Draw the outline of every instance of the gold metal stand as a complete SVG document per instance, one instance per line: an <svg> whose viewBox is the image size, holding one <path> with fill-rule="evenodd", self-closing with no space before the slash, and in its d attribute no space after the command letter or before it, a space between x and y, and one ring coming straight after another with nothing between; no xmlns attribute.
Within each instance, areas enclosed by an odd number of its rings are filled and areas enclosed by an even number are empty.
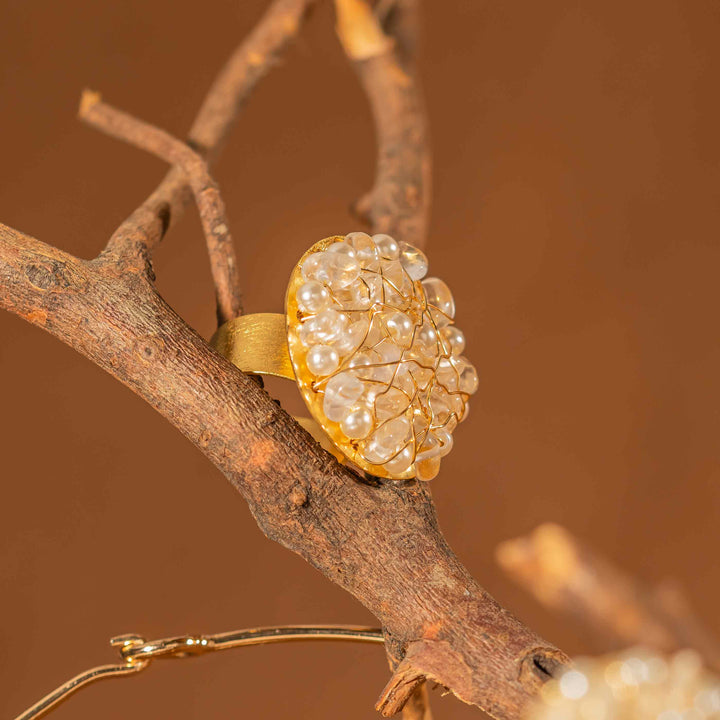
<svg viewBox="0 0 720 720"><path fill-rule="evenodd" d="M383 643L384 639L381 630L373 628L350 626L284 626L278 627L246 629L212 635L184 636L148 641L138 635L125 635L114 638L110 641L112 645L119 648L122 664L95 667L72 678L47 695L29 709L17 716L14 720L35 720L43 716L80 689L93 682L103 679L133 675L148 667L153 659L193 656L215 651L262 644L314 640L334 640L369 643Z"/></svg>

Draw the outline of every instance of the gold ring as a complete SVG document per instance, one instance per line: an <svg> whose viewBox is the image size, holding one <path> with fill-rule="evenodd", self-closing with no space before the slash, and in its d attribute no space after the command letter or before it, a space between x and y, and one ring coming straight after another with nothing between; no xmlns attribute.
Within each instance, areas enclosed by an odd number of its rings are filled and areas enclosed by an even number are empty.
<svg viewBox="0 0 720 720"><path fill-rule="evenodd" d="M474 367L462 354L466 343L462 332L454 326L455 304L448 286L439 278L427 277L428 258L418 249L384 234L353 233L343 236L332 236L312 245L293 269L287 290L285 315L267 313L242 316L223 325L212 340L216 348L244 372L277 376L295 380L314 421L300 421L328 450L372 475L397 480L414 478L425 481L437 476L441 459L453 446L452 431L468 414L468 397L478 389L478 378Z"/></svg>

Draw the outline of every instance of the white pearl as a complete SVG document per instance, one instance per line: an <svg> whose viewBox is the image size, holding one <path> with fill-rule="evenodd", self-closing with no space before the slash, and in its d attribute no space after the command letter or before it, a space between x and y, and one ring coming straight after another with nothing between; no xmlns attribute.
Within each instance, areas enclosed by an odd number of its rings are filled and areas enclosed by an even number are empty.
<svg viewBox="0 0 720 720"><path fill-rule="evenodd" d="M400 474L406 472L412 464L414 459L414 452L412 446L408 445L390 460L384 464L385 468L390 472L394 474Z"/></svg>
<svg viewBox="0 0 720 720"><path fill-rule="evenodd" d="M315 313L320 311L329 307L332 302L331 296L328 290L323 284L316 280L309 280L299 287L296 294L296 299L300 310L309 313Z"/></svg>
<svg viewBox="0 0 720 720"><path fill-rule="evenodd" d="M302 324L299 331L299 336L302 343L307 347L316 344L329 344L338 338L344 332L348 325L348 320L347 316L333 309L328 309L306 319Z"/></svg>
<svg viewBox="0 0 720 720"><path fill-rule="evenodd" d="M438 317L444 315L446 320L454 318L455 312L455 303L451 291L445 282L438 278L433 277L422 280L422 285L424 289L428 305L435 307L440 311ZM437 324L436 314L432 314Z"/></svg>
<svg viewBox="0 0 720 720"><path fill-rule="evenodd" d="M416 281L422 279L427 274L428 268L428 262L427 258L423 252L417 248L405 242L400 242L400 261L403 267L412 280Z"/></svg>
<svg viewBox="0 0 720 720"><path fill-rule="evenodd" d="M389 235L385 234L374 234L372 239L382 257L389 260L395 260L399 258L400 254L400 247L396 240Z"/></svg>
<svg viewBox="0 0 720 720"><path fill-rule="evenodd" d="M361 439L367 437L372 430L374 425L372 413L366 408L361 407L353 409L344 416L340 423L340 427L342 431L348 438L355 439Z"/></svg>
<svg viewBox="0 0 720 720"><path fill-rule="evenodd" d="M414 324L407 314L400 312L392 312L383 316L385 327L390 337L397 346L404 347L408 347L412 341L414 328Z"/></svg>
<svg viewBox="0 0 720 720"><path fill-rule="evenodd" d="M307 366L311 373L317 376L327 376L336 370L339 365L339 356L336 350L329 346L325 345L316 345L309 349L306 359Z"/></svg>
<svg viewBox="0 0 720 720"><path fill-rule="evenodd" d="M340 422L345 415L349 407L355 403L363 393L364 383L350 372L345 371L340 373L329 380L325 389L323 404L323 410L326 417L335 422Z"/></svg>
<svg viewBox="0 0 720 720"><path fill-rule="evenodd" d="M441 329L440 333L447 350L450 351L453 356L457 356L461 355L465 348L466 343L464 335L456 326L448 326Z"/></svg>

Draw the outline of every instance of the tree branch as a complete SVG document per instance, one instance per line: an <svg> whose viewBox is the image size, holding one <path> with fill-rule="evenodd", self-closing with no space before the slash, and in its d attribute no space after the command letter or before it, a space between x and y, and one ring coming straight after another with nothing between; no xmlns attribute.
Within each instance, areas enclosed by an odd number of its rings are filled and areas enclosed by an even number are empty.
<svg viewBox="0 0 720 720"><path fill-rule="evenodd" d="M209 90L189 133L188 143L211 165L222 147L242 106L258 82L278 60L288 43L295 38L303 20L317 0L274 0L269 9L247 38L232 55ZM108 243L104 256L125 270L147 272L152 276L151 261L153 250L180 216L192 198L183 172L176 168L169 172L154 192L117 229Z"/></svg>
<svg viewBox="0 0 720 720"><path fill-rule="evenodd" d="M373 188L355 204L355 212L377 232L388 233L418 247L423 247L426 241L430 199L431 181L430 177L431 161L421 94L414 76L414 63L411 51L413 45L408 38L407 29L415 9L415 3L405 3L389 11L390 27L403 30L402 42L387 34L364 0L335 0L337 15L337 32L346 54L353 64L369 100L375 121L378 147L377 171ZM397 53L398 44L404 50L403 54Z"/></svg>
<svg viewBox="0 0 720 720"><path fill-rule="evenodd" d="M385 715L401 708L425 677L435 681L501 720L516 719L541 685L567 658L506 611L470 576L443 539L428 486L418 482L366 481L338 464L250 378L222 358L167 305L154 288L149 267L152 250L191 198L184 172L175 167L148 200L120 227L99 259L85 262L0 224L0 306L53 333L131 388L171 422L221 470L245 498L263 533L297 553L363 603L382 622L390 655L399 663L380 704ZM421 244L425 234L429 167L421 109L413 80L401 67L388 44L383 52L356 61L375 109L381 147L377 181L370 198L374 228L396 233L399 238ZM256 29L236 53L211 90L191 133L189 145L209 160L215 155L243 98L296 31L309 2L277 0ZM392 108L375 107L381 99Z"/></svg>
<svg viewBox="0 0 720 720"><path fill-rule="evenodd" d="M242 303L235 251L224 204L217 185L211 177L206 162L188 145L160 129L141 121L102 102L99 94L85 90L80 104L79 117L87 123L111 136L151 153L182 171L191 189L197 204L206 241L216 293L218 324L222 324L242 314Z"/></svg>
<svg viewBox="0 0 720 720"><path fill-rule="evenodd" d="M696 617L682 591L673 583L665 583L656 588L650 588L628 575L574 537L564 527L545 523L528 536L504 542L497 548L497 558L500 565L513 579L530 592L543 606L572 617L598 637L603 652L635 645L643 645L667 654L685 648L693 648L703 656L706 666L720 673L720 645Z"/></svg>

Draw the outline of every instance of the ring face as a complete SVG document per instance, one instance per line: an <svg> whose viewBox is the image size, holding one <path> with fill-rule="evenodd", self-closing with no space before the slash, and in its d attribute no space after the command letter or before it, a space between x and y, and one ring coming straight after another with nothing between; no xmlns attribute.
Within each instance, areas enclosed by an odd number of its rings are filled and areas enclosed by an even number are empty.
<svg viewBox="0 0 720 720"><path fill-rule="evenodd" d="M448 286L437 278L425 278L429 264L422 251L385 235L370 236L360 232L323 239L308 250L292 272L286 300L288 348L297 383L310 412L340 451L359 467L373 475L386 478L431 480L438 473L441 459L452 448L452 431L468 415L468 397L477 390L478 378L474 367L462 354L465 344L463 334L453 324L455 305Z"/></svg>

